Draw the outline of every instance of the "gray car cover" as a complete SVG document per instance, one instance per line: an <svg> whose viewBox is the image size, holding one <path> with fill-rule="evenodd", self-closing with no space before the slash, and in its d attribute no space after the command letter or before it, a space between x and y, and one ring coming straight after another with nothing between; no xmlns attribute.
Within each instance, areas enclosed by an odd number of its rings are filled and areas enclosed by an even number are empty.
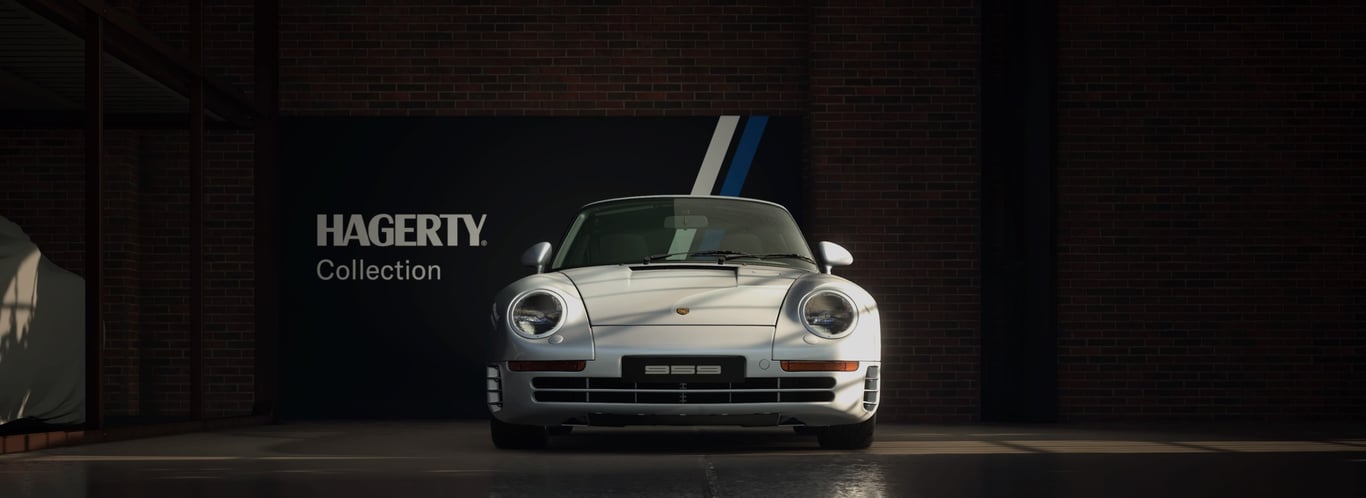
<svg viewBox="0 0 1366 498"><path fill-rule="evenodd" d="M57 266L46 258L18 225L0 215L0 425L16 422L59 425L82 424L85 420L84 282L82 278Z"/></svg>

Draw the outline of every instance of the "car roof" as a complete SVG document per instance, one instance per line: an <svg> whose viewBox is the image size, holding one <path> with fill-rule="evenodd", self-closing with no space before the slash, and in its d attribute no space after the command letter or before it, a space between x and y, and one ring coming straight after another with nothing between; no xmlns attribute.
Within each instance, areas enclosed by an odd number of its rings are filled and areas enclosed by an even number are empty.
<svg viewBox="0 0 1366 498"><path fill-rule="evenodd" d="M700 195L648 195L644 196L635 196L607 199L597 201L586 204L580 208L582 209L597 205L622 201L653 199L710 199L730 201L738 201L755 203L768 205L780 208L787 212L787 207L773 202L757 199L732 196Z"/></svg>

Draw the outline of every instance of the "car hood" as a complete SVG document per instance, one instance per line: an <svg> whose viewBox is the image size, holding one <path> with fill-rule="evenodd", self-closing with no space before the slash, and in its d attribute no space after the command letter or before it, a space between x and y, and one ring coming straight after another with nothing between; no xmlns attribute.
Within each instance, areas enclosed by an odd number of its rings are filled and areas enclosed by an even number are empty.
<svg viewBox="0 0 1366 498"><path fill-rule="evenodd" d="M793 282L807 271L766 266L655 264L630 266L625 265L578 268L562 271L576 286L583 299L591 325L659 325L682 326L705 325L775 325L784 299Z"/></svg>

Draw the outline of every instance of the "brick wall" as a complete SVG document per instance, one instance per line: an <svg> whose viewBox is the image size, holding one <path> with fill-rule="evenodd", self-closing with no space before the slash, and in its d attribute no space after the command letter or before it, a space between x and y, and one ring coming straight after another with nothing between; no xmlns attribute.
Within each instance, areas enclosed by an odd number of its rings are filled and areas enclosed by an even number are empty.
<svg viewBox="0 0 1366 498"><path fill-rule="evenodd" d="M111 131L106 133L104 143L105 156L103 188L104 217L103 286L105 333L103 376L105 406L110 415L134 414L142 410L142 396L134 390L141 382L142 372L133 367L147 355L138 345L143 339L141 326L140 301L137 296L141 274L140 197L138 187L138 152L140 145L139 134L128 131ZM74 173L84 181L84 157L65 166L75 166ZM84 266L76 273L85 274Z"/></svg>
<svg viewBox="0 0 1366 498"><path fill-rule="evenodd" d="M255 344L254 269L255 265L254 154L252 133L239 131L212 131L205 139L205 253L205 357L206 413L210 416L250 414L254 399Z"/></svg>
<svg viewBox="0 0 1366 498"><path fill-rule="evenodd" d="M845 272L881 298L888 360L901 366L889 370L885 420L970 420L976 417L977 347L975 84L978 33L973 5L916 9L861 6L685 3L681 5L495 6L361 2L321 5L287 1L281 11L281 103L286 115L535 115L684 116L732 114L807 115L812 135L807 173L814 182L810 212L812 234L848 244L860 261ZM139 291L143 359L133 359L147 378L144 411L178 412L185 406L186 361L175 352L185 344L186 232L175 220L184 208L183 137L161 131L141 134ZM210 403L240 408L251 402L251 134L228 134L210 140L209 189L209 369ZM251 90L251 1L232 0L206 6L208 67ZM186 9L181 2L148 0L124 6L172 46L184 47Z"/></svg>
<svg viewBox="0 0 1366 498"><path fill-rule="evenodd" d="M65 269L79 273L84 272L84 209L83 140L80 133L48 130L0 130L0 157L3 161L0 173L0 214L19 224L50 260Z"/></svg>
<svg viewBox="0 0 1366 498"><path fill-rule="evenodd" d="M188 300L189 296L187 136L185 131L109 130L106 135L105 208L105 264L106 338L104 349L104 401L107 416L184 416L189 411ZM206 142L205 321L207 412L212 417L250 414L254 391L253 228L251 133L211 130ZM84 274L84 142L80 130L24 130L0 129L0 213L21 225L54 263L80 274ZM251 72L251 2L217 2L206 7L206 62L211 69L250 94ZM135 15L172 46L183 48L186 9L182 2L131 2L119 2L121 10Z"/></svg>
<svg viewBox="0 0 1366 498"><path fill-rule="evenodd" d="M979 187L977 95L978 23L976 9L970 2L936 7L853 7L836 2L812 10L810 96L811 215L813 236L842 243L855 254L856 264L840 272L866 287L880 302L886 369L884 419L919 421L967 421L978 417L979 339L978 194Z"/></svg>
<svg viewBox="0 0 1366 498"><path fill-rule="evenodd" d="M145 131L140 158L140 178L143 249L139 297L142 303L142 356L139 366L146 380L142 385L145 412L149 414L186 414L189 409L189 338L187 331L189 316L189 205L186 131Z"/></svg>
<svg viewBox="0 0 1366 498"><path fill-rule="evenodd" d="M284 113L304 115L645 115L794 114L804 113L806 98L807 9L799 7L713 5L690 2L684 6L568 6L562 5L498 6L422 4L398 7L389 2L359 2L358 6L324 6L289 3L281 7L281 100Z"/></svg>
<svg viewBox="0 0 1366 498"><path fill-rule="evenodd" d="M1366 413L1366 310L1362 169L1366 140L1362 7L1298 7L1265 4L1106 6L1063 0L1059 20L1059 358L1062 413L1066 419L1343 418ZM959 421L976 419L978 408L978 21L975 3L884 7L884 2L814 2L791 5L545 5L495 6L362 2L285 2L281 14L281 101L285 115L513 115L670 116L760 114L807 116L811 233L849 246L859 263L841 272L872 289L882 305L888 366L886 420ZM239 414L251 404L252 302L251 134L215 132L209 142L208 315L210 412ZM185 144L177 135L139 132L125 140L138 151L137 191L110 199L139 235L110 244L134 255L121 268L140 271L126 320L144 333L127 341L176 341L184 310L180 228L160 222L184 202L174 159ZM0 207L29 222L55 261L80 268L81 211L60 200L81 201L79 134L4 131L0 139L4 184ZM229 0L208 5L207 63L215 71L251 90L251 1ZM168 0L129 2L146 25L177 46L184 43L184 6ZM142 365L148 358L128 357L121 364ZM184 401L158 400L170 411ZM75 172L49 173L70 162Z"/></svg>
<svg viewBox="0 0 1366 498"><path fill-rule="evenodd" d="M253 134L249 131L210 130L205 139L205 339L206 413L210 416L250 414L254 400L254 273ZM167 381L156 388L172 397L167 401L175 410L188 411L188 358L176 354L189 345L184 326L188 323L188 232L184 229L188 206L188 178L184 163L187 145L185 133L157 133L157 148L148 152L148 174L157 179L148 188L157 192L159 203L150 209L164 211L172 220L162 231L164 254L155 256L169 262L165 272L151 278L162 279L161 284L146 288L161 313L160 340L148 345L165 351L155 368L167 372ZM210 73L250 97L254 90L253 59L254 13L252 0L207 1L204 7L204 59ZM172 47L185 50L188 40L188 7L184 1L139 1L133 10L140 23Z"/></svg>
<svg viewBox="0 0 1366 498"><path fill-rule="evenodd" d="M1061 413L1068 419L1214 419L1361 418L1366 410L1366 198L1366 106L1366 9L1358 7L1295 7L1279 2L1225 2L1209 8L1170 4L1121 7L1069 0L1060 2L1059 103L1059 290Z"/></svg>
<svg viewBox="0 0 1366 498"><path fill-rule="evenodd" d="M206 66L220 80L231 84L248 96L254 92L253 70L254 0L213 0L203 2L204 28L204 58ZM124 0L123 10L166 44L177 49L186 50L188 41L188 2L173 0Z"/></svg>

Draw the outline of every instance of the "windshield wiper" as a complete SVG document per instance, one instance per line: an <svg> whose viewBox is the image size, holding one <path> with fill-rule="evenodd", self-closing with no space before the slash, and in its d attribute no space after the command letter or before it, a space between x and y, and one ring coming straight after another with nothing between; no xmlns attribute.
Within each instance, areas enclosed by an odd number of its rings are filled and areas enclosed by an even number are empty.
<svg viewBox="0 0 1366 498"><path fill-rule="evenodd" d="M816 265L816 261L809 257L794 253L784 253L756 254L735 253L721 257L723 261L736 258L752 258L764 260L765 259L798 259Z"/></svg>
<svg viewBox="0 0 1366 498"><path fill-rule="evenodd" d="M750 254L727 250L706 250L702 251L688 251L671 253L667 253L652 255L644 259L644 264L675 256L684 256L688 257L697 256L719 256L718 263L724 262L727 258L751 256Z"/></svg>

